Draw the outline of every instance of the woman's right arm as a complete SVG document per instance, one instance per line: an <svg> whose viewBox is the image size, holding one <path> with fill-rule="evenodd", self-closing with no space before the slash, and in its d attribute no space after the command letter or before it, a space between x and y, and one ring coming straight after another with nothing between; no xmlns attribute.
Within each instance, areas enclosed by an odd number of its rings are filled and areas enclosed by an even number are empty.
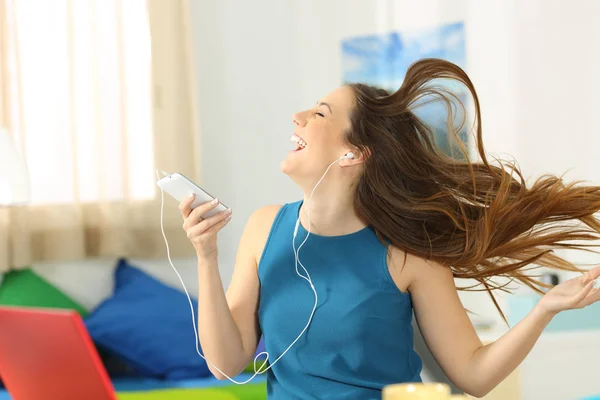
<svg viewBox="0 0 600 400"><path fill-rule="evenodd" d="M198 261L199 292L198 297L198 328L201 346L211 372L219 379L226 379L226 375L232 378L241 372L253 359L261 334L257 316L259 296L258 260L266 242L272 223L279 207L266 207L258 210L250 218L246 226L239 245L233 276L226 295L218 268L217 233L228 223L228 215L222 213L202 221L200 217L217 205L203 204L192 211L189 207L193 199L182 201L180 208L185 219L184 228L196 250Z"/></svg>

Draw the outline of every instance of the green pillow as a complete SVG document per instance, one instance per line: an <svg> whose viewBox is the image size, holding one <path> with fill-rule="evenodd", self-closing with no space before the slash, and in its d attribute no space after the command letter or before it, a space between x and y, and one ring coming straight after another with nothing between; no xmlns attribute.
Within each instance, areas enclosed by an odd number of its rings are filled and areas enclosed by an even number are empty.
<svg viewBox="0 0 600 400"><path fill-rule="evenodd" d="M71 309L75 310L83 317L87 315L88 311L40 276L30 269L10 271L4 274L3 280L0 284L0 305L52 308Z"/></svg>
<svg viewBox="0 0 600 400"><path fill-rule="evenodd" d="M241 399L232 394L216 389L171 389L169 390L157 390L141 392L121 392L117 394L118 400L162 400L166 399L173 400L237 400Z"/></svg>
<svg viewBox="0 0 600 400"><path fill-rule="evenodd" d="M264 400L267 396L267 387L265 382L256 384L235 385L209 388L197 388L191 389L185 388L152 390L135 392L118 392L116 397L120 400L163 400L165 399L174 400Z"/></svg>

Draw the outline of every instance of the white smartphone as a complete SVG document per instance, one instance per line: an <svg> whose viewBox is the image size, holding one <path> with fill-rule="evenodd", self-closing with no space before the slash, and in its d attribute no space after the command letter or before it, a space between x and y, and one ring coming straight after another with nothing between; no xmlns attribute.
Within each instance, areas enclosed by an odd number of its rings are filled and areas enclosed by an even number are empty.
<svg viewBox="0 0 600 400"><path fill-rule="evenodd" d="M180 202L185 198L194 193L195 198L191 206L192 210L202 204L214 200L213 196L181 174L177 173L173 173L165 176L158 181L157 185L174 198ZM229 208L221 203L202 216L204 218L208 218L228 209Z"/></svg>

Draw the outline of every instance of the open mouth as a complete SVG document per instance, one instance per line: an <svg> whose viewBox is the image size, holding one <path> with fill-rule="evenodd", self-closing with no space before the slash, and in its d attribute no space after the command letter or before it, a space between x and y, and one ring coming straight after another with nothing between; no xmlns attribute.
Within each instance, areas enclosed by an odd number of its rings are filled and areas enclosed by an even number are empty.
<svg viewBox="0 0 600 400"><path fill-rule="evenodd" d="M296 152L299 151L303 149L307 146L307 144L302 138L295 134L291 137L291 140L295 145L296 146L294 150L292 150Z"/></svg>

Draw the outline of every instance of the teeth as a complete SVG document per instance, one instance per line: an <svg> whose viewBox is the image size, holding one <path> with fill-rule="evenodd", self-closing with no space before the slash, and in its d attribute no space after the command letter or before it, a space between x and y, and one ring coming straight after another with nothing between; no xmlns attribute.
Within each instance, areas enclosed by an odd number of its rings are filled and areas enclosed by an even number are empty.
<svg viewBox="0 0 600 400"><path fill-rule="evenodd" d="M297 136L293 135L295 136L292 136L291 141L292 141L298 144L303 148L306 147L307 143L303 140Z"/></svg>

